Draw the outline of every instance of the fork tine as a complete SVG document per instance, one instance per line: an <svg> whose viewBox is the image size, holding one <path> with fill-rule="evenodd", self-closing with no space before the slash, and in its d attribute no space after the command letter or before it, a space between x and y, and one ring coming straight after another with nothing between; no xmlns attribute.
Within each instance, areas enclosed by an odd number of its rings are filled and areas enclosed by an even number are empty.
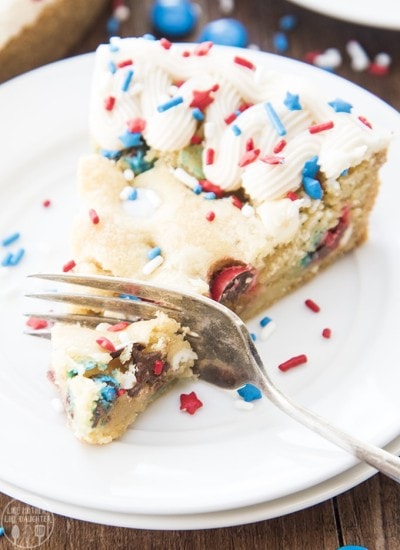
<svg viewBox="0 0 400 550"><path fill-rule="evenodd" d="M67 273L59 273L55 274L47 273L28 274L28 278L37 278L59 283L65 283L82 286L115 293L135 296L141 299L156 302L159 306L164 308L181 310L184 297L180 292L158 285L155 289L154 285L149 284L140 281L102 275L95 275ZM164 301L160 300L160 294L164 289L167 293L168 297L168 301Z"/></svg>
<svg viewBox="0 0 400 550"><path fill-rule="evenodd" d="M54 292L41 292L26 294L28 298L40 299L55 302L78 306L87 309L91 309L101 311L113 311L123 315L127 318L134 316L134 318L139 317L145 319L151 318L159 310L168 310L169 315L177 319L180 317L180 313L175 308L171 309L163 304L110 296Z"/></svg>
<svg viewBox="0 0 400 550"><path fill-rule="evenodd" d="M72 324L76 323L88 326L89 327L95 327L101 323L105 323L114 324L120 321L125 321L127 320L125 316L115 316L115 317L90 314L74 313L65 313L47 312L38 314L37 312L35 313L24 313L24 316L29 318L32 317L40 318L42 320L49 321L52 323L58 322ZM132 318L132 315L129 321L134 321L141 318L140 317ZM39 331L34 329L33 329L34 334Z"/></svg>

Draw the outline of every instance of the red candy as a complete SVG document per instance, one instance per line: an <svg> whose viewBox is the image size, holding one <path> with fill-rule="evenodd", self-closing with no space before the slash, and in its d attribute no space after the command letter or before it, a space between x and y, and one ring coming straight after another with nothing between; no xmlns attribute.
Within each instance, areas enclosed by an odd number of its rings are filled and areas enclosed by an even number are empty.
<svg viewBox="0 0 400 550"><path fill-rule="evenodd" d="M102 337L98 339L97 338L96 342L100 347L107 351L111 352L111 353L116 351L116 349L113 343L108 339L104 337Z"/></svg>
<svg viewBox="0 0 400 550"><path fill-rule="evenodd" d="M277 367L283 372L285 372L291 369L306 363L307 361L307 356L304 354L300 354L302 355L295 356L291 358L283 363L282 363Z"/></svg>
<svg viewBox="0 0 400 550"><path fill-rule="evenodd" d="M30 317L25 324L35 330L39 330L47 327L48 326L48 322L46 320L34 317Z"/></svg>
<svg viewBox="0 0 400 550"><path fill-rule="evenodd" d="M314 300L308 299L306 300L305 301L305 305L312 311L316 313L320 311L320 306L313 301Z"/></svg>
<svg viewBox="0 0 400 550"><path fill-rule="evenodd" d="M162 373L164 366L164 364L162 360L155 360L153 367L153 371L155 375L159 375Z"/></svg>

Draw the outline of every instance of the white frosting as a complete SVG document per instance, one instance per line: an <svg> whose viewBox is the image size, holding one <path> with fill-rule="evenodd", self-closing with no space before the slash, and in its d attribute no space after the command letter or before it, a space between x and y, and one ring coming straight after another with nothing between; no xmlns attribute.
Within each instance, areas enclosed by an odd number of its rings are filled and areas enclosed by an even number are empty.
<svg viewBox="0 0 400 550"><path fill-rule="evenodd" d="M56 2L58 0L0 0L0 49L12 38L20 33L23 28L32 24L36 21L40 14L48 5Z"/></svg>
<svg viewBox="0 0 400 550"><path fill-rule="evenodd" d="M203 171L206 179L229 193L242 187L266 228L277 243L287 242L300 225L299 202L292 204L285 196L301 187L305 162L316 156L320 172L327 178L336 179L345 171L387 144L387 135L372 129L354 111L351 105L336 109L328 103L338 98L334 97L323 100L305 85L287 75L277 74L255 65L245 57L235 58L236 53L212 47L204 54L198 55L197 45L189 45L185 51L176 45L165 49L162 42L141 38L113 39L111 46L103 45L98 47L91 105L90 126L93 138L99 148L114 152L123 150L127 145L119 138L127 133L127 122L138 119L145 123L141 134L148 146L158 154L167 154L189 145L194 134L203 135ZM201 92L210 98L206 105L193 103ZM277 144L283 140L287 143L281 151L275 153ZM327 126L321 131L314 132L309 129L321 124ZM105 109L105 103L110 96L114 102L110 109Z"/></svg>

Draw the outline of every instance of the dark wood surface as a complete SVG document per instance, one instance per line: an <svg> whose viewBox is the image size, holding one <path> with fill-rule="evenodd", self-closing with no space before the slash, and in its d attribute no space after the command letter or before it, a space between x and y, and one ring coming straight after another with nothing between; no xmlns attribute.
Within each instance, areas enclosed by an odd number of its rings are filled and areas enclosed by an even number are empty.
<svg viewBox="0 0 400 550"><path fill-rule="evenodd" d="M351 490L313 507L281 517L251 524L216 529L180 531L132 529L100 525L54 515L54 530L49 540L40 546L50 550L95 548L99 550L117 549L164 550L208 549L261 550L333 550L344 545L359 545L372 550L398 550L400 546L400 485L379 474ZM343 63L335 72L371 91L395 108L400 110L400 34L396 31L378 29L345 22L308 11L283 0L236 0L236 7L231 16L241 20L249 31L250 43L256 44L263 50L275 53L273 37L279 26L280 17L291 13L298 16L298 26L288 34L289 47L285 55L292 58L303 60L309 51L324 51L328 48L339 48L343 57ZM352 39L359 41L372 59L379 52L390 53L392 62L389 75L383 77L352 71L345 44ZM152 31L149 15L150 0L128 0L132 10L130 18L121 26L120 36L137 35ZM106 22L111 10L99 19L83 42L75 48L71 55L92 51L98 43L107 41ZM221 17L217 0L198 0L201 11L198 27L186 40L195 40L204 22ZM0 513L12 501L10 496L0 494ZM0 540L0 548L14 548L13 544L3 536Z"/></svg>

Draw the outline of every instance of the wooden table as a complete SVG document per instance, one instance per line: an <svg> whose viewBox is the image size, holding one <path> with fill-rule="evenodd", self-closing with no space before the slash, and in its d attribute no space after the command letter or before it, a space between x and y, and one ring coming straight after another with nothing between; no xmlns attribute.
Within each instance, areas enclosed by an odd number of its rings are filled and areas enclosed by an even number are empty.
<svg viewBox="0 0 400 550"><path fill-rule="evenodd" d="M48 541L42 544L42 548L51 550L95 548L99 550L119 549L162 550L204 549L261 550L333 550L343 545L360 545L372 550L396 550L400 548L400 486L379 474L355 488L318 505L283 517L246 525L206 530L180 531L152 531L112 527L75 520L56 515L53 533ZM343 63L335 72L369 90L396 108L400 109L400 35L395 31L370 28L333 19L308 11L283 0L237 1L235 10L231 16L241 20L249 31L250 43L256 44L263 50L275 53L273 37L279 26L280 17L291 13L298 17L298 26L288 34L289 46L285 56L303 60L308 52L338 47L343 56ZM372 59L379 52L389 52L393 60L389 76L381 77L352 70L345 46L351 38L359 41ZM121 27L120 36L139 35L151 31L148 13L152 2L148 0L130 0L132 15ZM105 13L82 43L71 54L92 51L98 43L107 41L106 24L109 13ZM202 9L198 28L187 40L196 39L199 30L205 22L222 16L216 0L197 0ZM12 500L10 496L0 495L0 512ZM12 544L4 536L0 541L1 548L13 548Z"/></svg>

